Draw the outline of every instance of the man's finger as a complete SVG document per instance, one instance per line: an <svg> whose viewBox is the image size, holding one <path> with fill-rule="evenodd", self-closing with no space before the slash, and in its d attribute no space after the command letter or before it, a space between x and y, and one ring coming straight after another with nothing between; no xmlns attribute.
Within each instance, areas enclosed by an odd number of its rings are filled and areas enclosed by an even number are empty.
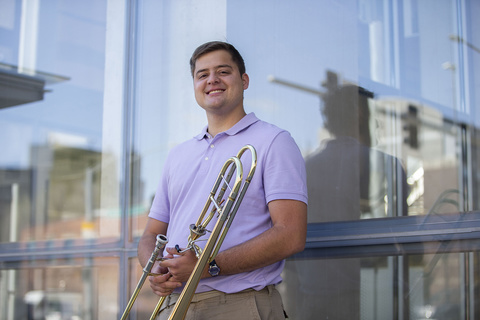
<svg viewBox="0 0 480 320"><path fill-rule="evenodd" d="M174 247L170 247L166 248L166 250L169 254L176 255L184 255L185 252L183 252L184 248L180 248L180 247L178 244Z"/></svg>

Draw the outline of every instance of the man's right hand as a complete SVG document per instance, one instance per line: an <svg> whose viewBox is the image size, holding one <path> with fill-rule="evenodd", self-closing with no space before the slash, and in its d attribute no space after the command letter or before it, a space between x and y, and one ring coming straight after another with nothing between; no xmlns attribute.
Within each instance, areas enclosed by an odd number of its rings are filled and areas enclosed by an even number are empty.
<svg viewBox="0 0 480 320"><path fill-rule="evenodd" d="M159 296L166 296L172 293L174 289L178 288L178 287L182 286L182 283L171 280L171 276L172 277L170 273L164 273L166 274L161 274L157 276L149 276L150 286L155 294Z"/></svg>

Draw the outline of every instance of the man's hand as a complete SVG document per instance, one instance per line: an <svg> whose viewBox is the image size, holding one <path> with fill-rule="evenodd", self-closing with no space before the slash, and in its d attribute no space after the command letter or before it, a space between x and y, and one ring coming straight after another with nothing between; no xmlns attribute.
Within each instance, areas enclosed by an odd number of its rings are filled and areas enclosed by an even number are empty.
<svg viewBox="0 0 480 320"><path fill-rule="evenodd" d="M182 286L182 283L173 279L172 275L166 267L163 267L159 264L155 264L151 271L153 273L160 274L158 275L149 277L150 285L154 293L160 296L166 296L172 293L174 289L178 288L178 287ZM173 255L169 254L162 259L174 259Z"/></svg>
<svg viewBox="0 0 480 320"><path fill-rule="evenodd" d="M173 281L170 273L164 273L166 274L161 274L157 276L151 276L149 277L150 285L151 288L156 295L161 296L166 296L170 295L173 291L175 289L183 285L179 282Z"/></svg>
<svg viewBox="0 0 480 320"><path fill-rule="evenodd" d="M163 260L160 264L161 267L167 268L172 277L172 281L175 281L185 283L188 279L193 271L198 260L195 254L192 250L187 250L183 252L183 248L179 253L175 248L167 247L165 251L169 254L165 257L173 258ZM207 276L205 272L202 276L203 277Z"/></svg>

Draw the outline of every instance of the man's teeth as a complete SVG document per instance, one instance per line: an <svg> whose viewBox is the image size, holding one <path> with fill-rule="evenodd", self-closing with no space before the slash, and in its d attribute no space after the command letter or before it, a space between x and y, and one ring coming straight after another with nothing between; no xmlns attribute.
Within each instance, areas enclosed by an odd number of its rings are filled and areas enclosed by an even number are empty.
<svg viewBox="0 0 480 320"><path fill-rule="evenodd" d="M214 91L210 91L209 94L223 92L223 90L212 90Z"/></svg>

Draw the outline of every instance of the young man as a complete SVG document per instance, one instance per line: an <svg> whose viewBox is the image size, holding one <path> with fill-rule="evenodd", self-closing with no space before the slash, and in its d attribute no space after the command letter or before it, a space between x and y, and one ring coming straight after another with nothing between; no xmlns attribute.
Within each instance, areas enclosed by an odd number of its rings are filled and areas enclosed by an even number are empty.
<svg viewBox="0 0 480 320"><path fill-rule="evenodd" d="M243 92L248 88L249 80L242 57L231 44L216 41L203 44L195 50L190 61L196 102L205 110L208 124L200 134L172 149L166 161L162 179L157 190L146 227L138 248L138 259L144 266L153 251L156 234L167 235L170 247L165 249L164 258L171 258L154 267L162 275L149 278L154 293L160 296L172 295L164 305L159 319L166 319L171 311L179 293L193 270L197 259L191 250L180 253L172 246L186 247L189 232L189 225L197 220L215 180L224 162L246 144L254 145L258 158L256 172L220 250L215 259L216 265L206 266L186 318L191 320L197 312L195 319L284 319L282 300L274 286L280 282L285 258L304 249L306 235L307 198L305 164L297 146L288 132L260 120L252 113L246 114L243 103ZM250 163L243 166L249 171Z"/></svg>

